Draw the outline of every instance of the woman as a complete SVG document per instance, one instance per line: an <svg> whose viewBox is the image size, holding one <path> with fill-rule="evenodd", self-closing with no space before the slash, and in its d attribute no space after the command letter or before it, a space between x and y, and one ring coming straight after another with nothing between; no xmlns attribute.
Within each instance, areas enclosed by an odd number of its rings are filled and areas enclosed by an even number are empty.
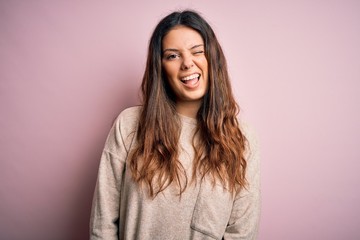
<svg viewBox="0 0 360 240"><path fill-rule="evenodd" d="M107 138L101 160L93 203L90 230L91 239L181 239L256 239L260 210L259 169L258 155L254 138L248 128L237 120L238 107L232 94L224 55L213 31L207 22L194 11L172 12L160 21L150 38L146 68L142 84L143 105L126 109L117 118Z"/></svg>

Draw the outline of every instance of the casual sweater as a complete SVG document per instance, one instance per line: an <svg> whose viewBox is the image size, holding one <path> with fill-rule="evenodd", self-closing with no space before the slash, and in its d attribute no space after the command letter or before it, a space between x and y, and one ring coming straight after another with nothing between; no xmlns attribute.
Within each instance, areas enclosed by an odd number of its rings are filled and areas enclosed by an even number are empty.
<svg viewBox="0 0 360 240"><path fill-rule="evenodd" d="M141 187L133 181L130 171L127 166L129 153L136 144L136 133L140 111L140 107L131 107L121 112L113 125L107 138L101 158L93 201L90 223L90 240L101 239L110 240L114 239L135 240L185 240L192 239L196 240L217 239L256 239L260 214L260 188L259 155L257 149L257 143L253 133L245 124L241 124L241 128L248 141L246 153L247 164L246 175L249 186L233 194L224 189L220 183L213 185L210 180L199 180L194 184L189 184L179 198L179 188L172 184L154 198L150 198L145 190L145 186ZM191 178L194 155L195 154L192 142L196 126L196 119L179 115L182 124L179 142L179 160L186 171L187 176Z"/></svg>

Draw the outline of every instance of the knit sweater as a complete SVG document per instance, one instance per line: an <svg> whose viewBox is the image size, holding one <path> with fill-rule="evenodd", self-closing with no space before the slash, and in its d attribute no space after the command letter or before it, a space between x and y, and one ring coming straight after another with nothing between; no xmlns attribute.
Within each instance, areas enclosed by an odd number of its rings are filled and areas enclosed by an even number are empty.
<svg viewBox="0 0 360 240"><path fill-rule="evenodd" d="M245 124L241 124L241 128L249 143L246 150L247 168L246 176L249 186L233 194L224 189L220 183L213 186L210 180L197 181L196 184L190 184L179 198L179 189L174 184L168 187L154 198L150 198L144 189L132 180L131 171L127 168L128 154L136 143L136 133L140 111L140 107L131 107L121 112L113 125L107 138L101 158L93 201L90 223L90 239L157 240L185 240L192 239L196 240L233 239L256 239L260 214L260 188L259 155L257 149L257 143L253 133ZM194 156L192 141L196 126L196 119L179 115L182 127L179 142L179 159L189 177L191 175Z"/></svg>

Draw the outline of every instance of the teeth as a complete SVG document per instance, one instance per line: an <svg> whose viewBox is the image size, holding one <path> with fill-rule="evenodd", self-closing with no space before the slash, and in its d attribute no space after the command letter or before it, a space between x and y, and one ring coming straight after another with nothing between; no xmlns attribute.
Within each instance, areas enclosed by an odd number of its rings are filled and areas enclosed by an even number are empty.
<svg viewBox="0 0 360 240"><path fill-rule="evenodd" d="M192 75L185 77L181 78L182 81L186 81L194 79L199 77L201 75L199 74L192 74Z"/></svg>

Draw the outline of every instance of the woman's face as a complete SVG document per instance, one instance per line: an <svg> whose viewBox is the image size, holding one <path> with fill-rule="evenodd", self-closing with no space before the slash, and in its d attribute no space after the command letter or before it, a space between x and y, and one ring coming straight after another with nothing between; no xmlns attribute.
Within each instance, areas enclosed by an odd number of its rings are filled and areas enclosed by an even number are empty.
<svg viewBox="0 0 360 240"><path fill-rule="evenodd" d="M180 105L199 108L201 106L202 100L207 90L208 84L208 63L205 54L205 49L204 42L200 34L196 31L188 27L182 26L177 26L168 32L163 39L162 44L162 52L163 50L162 63L163 69L167 77L168 82L176 96L176 106L180 108Z"/></svg>

